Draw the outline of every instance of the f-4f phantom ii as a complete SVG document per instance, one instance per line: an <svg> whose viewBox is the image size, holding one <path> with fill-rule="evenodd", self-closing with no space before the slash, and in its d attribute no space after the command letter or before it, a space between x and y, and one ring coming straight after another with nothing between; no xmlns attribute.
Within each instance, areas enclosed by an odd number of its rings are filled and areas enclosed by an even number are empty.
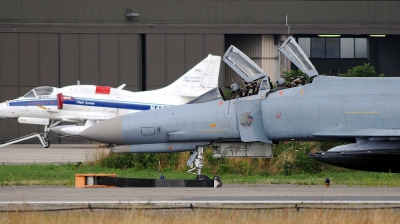
<svg viewBox="0 0 400 224"><path fill-rule="evenodd" d="M362 170L400 172L399 154L400 140L400 94L396 90L400 84L400 78L355 78L320 76L293 38L289 38L279 48L297 67L313 78L312 83L290 88L270 88L269 80L263 71L245 55L232 45L223 56L223 61L233 68L246 82L257 87L243 94L243 88L238 89L239 96L229 100L224 98L218 88L208 93L209 97L203 96L196 102L202 102L120 116L92 126L81 133L83 137L102 142L114 143L121 146L111 148L113 152L147 153L194 151L187 165L196 165L192 170L197 169L197 176L201 177L203 146L212 145L214 157L232 157L236 156L261 157L270 157L272 153L272 144L282 141L347 141L353 143L336 147L326 152L310 155L314 159L339 166ZM213 99L205 103L201 98ZM236 90L238 85L232 85L232 90Z"/></svg>
<svg viewBox="0 0 400 224"><path fill-rule="evenodd" d="M27 137L38 137L44 147L48 148L50 144L47 138L49 130L64 135L76 135L90 126L100 121L114 117L138 111L156 109L169 106L183 104L188 102L210 90L218 86L218 82L221 59L220 56L209 55L185 74L169 86L157 90L138 92L131 92L123 89L125 84L117 88L106 86L84 85L74 85L61 88L51 87L38 87L33 89L23 96L0 104L0 117L5 118L17 118L20 123L43 125L45 126L44 134L35 134ZM68 122L76 123L76 125L57 125L63 121ZM4 146L11 143L1 145Z"/></svg>

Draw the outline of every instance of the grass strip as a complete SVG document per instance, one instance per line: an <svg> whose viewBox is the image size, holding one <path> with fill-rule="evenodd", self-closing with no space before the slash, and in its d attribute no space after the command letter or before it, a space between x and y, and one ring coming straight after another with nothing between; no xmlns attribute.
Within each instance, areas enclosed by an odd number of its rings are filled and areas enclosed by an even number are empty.
<svg viewBox="0 0 400 224"><path fill-rule="evenodd" d="M119 177L132 178L159 178L162 174L167 179L194 179L194 175L189 174L181 171L165 170L161 171L129 169L115 169L98 166L85 165L81 163L76 164L44 165L35 164L27 165L0 165L0 186L65 186L74 187L74 174L95 173L116 173ZM343 171L323 171L317 174L303 173L296 173L288 175L279 174L262 176L260 175L253 175L227 174L219 175L224 184L285 184L308 185L324 185L326 177L330 179L332 185L363 186L378 187L376 186L400 187L400 175L392 173L385 173L345 170ZM205 174L212 178L214 174Z"/></svg>

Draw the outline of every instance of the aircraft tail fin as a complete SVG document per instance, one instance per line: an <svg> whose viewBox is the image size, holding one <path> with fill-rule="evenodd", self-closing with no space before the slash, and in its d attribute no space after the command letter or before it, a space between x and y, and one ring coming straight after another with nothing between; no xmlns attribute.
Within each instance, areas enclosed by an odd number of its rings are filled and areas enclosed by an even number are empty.
<svg viewBox="0 0 400 224"><path fill-rule="evenodd" d="M218 87L218 82L220 66L221 58L220 56L216 56L208 55L212 57L211 58L208 63L209 63L202 81L201 82L200 86L204 87L205 88L213 88ZM206 59L208 58L207 56L207 58L200 63L207 63ZM196 69L197 65L196 67L193 69Z"/></svg>
<svg viewBox="0 0 400 224"><path fill-rule="evenodd" d="M164 92L174 92L178 91L178 95L185 97L189 97L193 98L199 96L213 88L218 86L219 73L220 69L221 57L209 54L208 56L195 66L173 83L163 89Z"/></svg>

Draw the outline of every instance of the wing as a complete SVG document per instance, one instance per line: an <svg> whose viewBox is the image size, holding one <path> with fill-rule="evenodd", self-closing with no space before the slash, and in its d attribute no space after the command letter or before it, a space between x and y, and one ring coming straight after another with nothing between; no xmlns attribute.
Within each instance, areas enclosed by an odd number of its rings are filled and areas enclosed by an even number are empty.
<svg viewBox="0 0 400 224"><path fill-rule="evenodd" d="M392 140L400 140L400 129L359 129L355 130L326 130L314 133L313 135L314 137L323 138L376 138Z"/></svg>

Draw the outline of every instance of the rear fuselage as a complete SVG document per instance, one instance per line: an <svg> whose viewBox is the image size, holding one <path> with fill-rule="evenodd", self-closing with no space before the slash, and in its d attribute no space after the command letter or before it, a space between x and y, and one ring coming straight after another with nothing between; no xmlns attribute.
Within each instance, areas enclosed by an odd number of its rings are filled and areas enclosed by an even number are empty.
<svg viewBox="0 0 400 224"><path fill-rule="evenodd" d="M399 129L400 127L398 119L400 114L400 95L397 89L400 84L400 78L353 78L331 77L320 76L315 78L313 83L299 87L279 90L269 95L262 103L262 111L264 128L269 139L278 140L301 139L315 139L314 133L323 132L330 132L334 133L340 130L345 130L350 131L364 129ZM346 138L347 134L343 132L343 135L337 134L333 138ZM323 133L318 138L324 137L329 139L329 136L323 136Z"/></svg>

